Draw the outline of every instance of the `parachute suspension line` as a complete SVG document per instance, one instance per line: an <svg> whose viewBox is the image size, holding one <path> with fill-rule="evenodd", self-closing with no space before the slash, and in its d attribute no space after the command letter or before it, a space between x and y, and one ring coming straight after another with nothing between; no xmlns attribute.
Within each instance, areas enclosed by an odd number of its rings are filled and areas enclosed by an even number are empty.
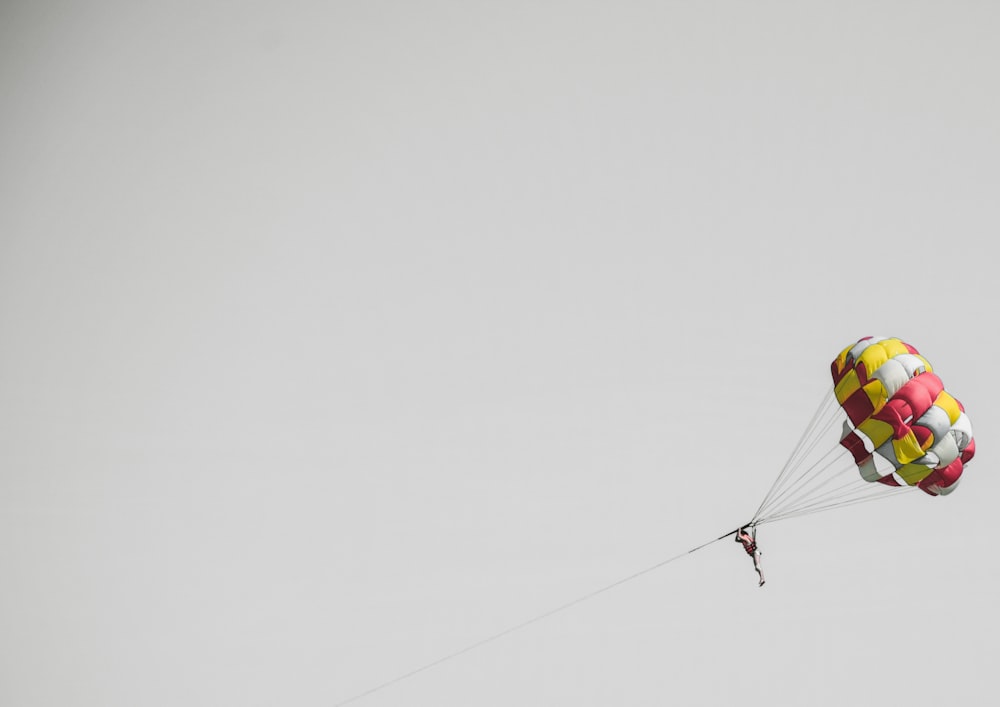
<svg viewBox="0 0 1000 707"><path fill-rule="evenodd" d="M893 496L909 489L862 481L853 460L839 444L841 432L837 429L837 443L829 446L830 434L842 419L841 410L833 394L832 386L828 386L823 398L797 444L751 520L751 525L763 524Z"/></svg>
<svg viewBox="0 0 1000 707"><path fill-rule="evenodd" d="M852 460L830 473L825 471L838 460L835 459L816 469L811 478L823 474L824 480L816 484L808 480L791 496L776 501L771 505L754 520L754 524L762 524L859 503L891 497L912 490L909 486L894 487L872 482L865 482L860 479ZM840 480L833 487L827 488L834 480Z"/></svg>
<svg viewBox="0 0 1000 707"><path fill-rule="evenodd" d="M856 466L851 462L844 462L841 448L836 447L830 449L812 465L806 468L801 476L802 482L794 487L790 487L770 500L765 508L758 512L759 518L783 513L801 505L806 505L818 499L834 500L841 493L845 496L854 496L860 491L870 491L877 495L891 488L881 485L874 487L869 484L859 486ZM842 484L826 491L822 490L838 478ZM831 473L826 473L828 469L838 463L842 465ZM814 482L817 477L824 479L818 483ZM832 454L833 458L823 463Z"/></svg>
<svg viewBox="0 0 1000 707"><path fill-rule="evenodd" d="M786 476L793 467L793 462L797 457L801 449L809 439L812 434L814 429L829 403L829 392L833 388L829 385L809 423L797 442L794 448L762 502L760 507L762 508L779 486L783 483ZM755 518L761 509L758 507L758 511L754 515Z"/></svg>
<svg viewBox="0 0 1000 707"><path fill-rule="evenodd" d="M773 497L758 511L757 518L763 518L794 507L798 504L808 502L809 497L822 489L843 473L844 468L840 468L833 474L826 475L825 480L815 484L815 479L820 478L822 474L837 463L844 461L838 458L837 450L830 449L818 460L804 469L793 484L789 485ZM849 482L848 486L854 485Z"/></svg>
<svg viewBox="0 0 1000 707"><path fill-rule="evenodd" d="M759 525L812 514L872 501L896 497L904 495L912 489L905 487L884 487L884 491L874 489L870 491L866 490L859 493L865 493L864 497L843 500L833 503L803 508L778 515L773 515L755 523Z"/></svg>
<svg viewBox="0 0 1000 707"><path fill-rule="evenodd" d="M793 493L784 498L776 499L754 522L767 522L797 515L802 511L813 512L831 509L864 501L884 498L909 489L909 487L894 487L863 481L858 477L856 467L852 462L834 458L823 464L814 465L808 479L804 480Z"/></svg>
<svg viewBox="0 0 1000 707"><path fill-rule="evenodd" d="M763 511L772 501L775 497L779 496L795 485L798 479L789 479L799 468L804 459L813 451L818 443L822 440L824 432L831 427L836 417L836 407L831 401L832 386L828 386L809 423L799 439L771 487L768 491L754 515L754 520L760 517ZM798 478L802 476L801 472Z"/></svg>
<svg viewBox="0 0 1000 707"><path fill-rule="evenodd" d="M786 493L788 489L798 485L804 473L803 467L818 444L824 437L827 430L834 424L835 408L829 401L829 395L825 397L792 454L786 462L778 479L761 504L758 515L776 498Z"/></svg>
<svg viewBox="0 0 1000 707"><path fill-rule="evenodd" d="M777 505L790 495L794 496L801 493L803 488L822 471L838 460L836 448L830 448L818 459L807 465L804 459L801 463L802 469L796 478L784 486L781 491L771 496L758 512L759 516L764 513L764 509ZM824 460L831 456L835 457L824 464Z"/></svg>
<svg viewBox="0 0 1000 707"><path fill-rule="evenodd" d="M873 489L861 486L852 473L847 480L830 489L823 490L829 483L843 475L845 469L841 468L837 471L828 475L824 481L811 487L807 486L791 497L769 509L765 517L780 515L800 508L809 507L819 502L831 501L845 497L852 497L860 493L866 494ZM821 473L831 466L833 462L831 462L817 469L817 473Z"/></svg>
<svg viewBox="0 0 1000 707"><path fill-rule="evenodd" d="M737 533L736 529L684 552L664 560L593 591L504 630L498 632L469 645L384 682L333 705L333 707L342 707L406 679L437 666L538 622L642 576Z"/></svg>
<svg viewBox="0 0 1000 707"><path fill-rule="evenodd" d="M789 517L803 511L811 511L837 507L865 500L874 500L891 494L895 489L883 485L879 488L874 488L872 484L862 484L856 479L850 479L834 488L821 493L816 492L805 498L800 499L795 503L774 509L758 522L769 521Z"/></svg>

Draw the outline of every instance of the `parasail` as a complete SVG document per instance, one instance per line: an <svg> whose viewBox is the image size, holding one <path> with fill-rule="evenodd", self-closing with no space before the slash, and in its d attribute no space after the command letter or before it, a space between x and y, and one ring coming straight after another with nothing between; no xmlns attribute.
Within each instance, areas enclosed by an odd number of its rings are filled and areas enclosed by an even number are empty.
<svg viewBox="0 0 1000 707"><path fill-rule="evenodd" d="M893 337L865 337L843 349L831 364L832 386L752 520L758 524L875 499L917 488L932 496L946 495L954 491L975 451L971 422L961 402L947 391L931 364L913 345Z"/></svg>
<svg viewBox="0 0 1000 707"><path fill-rule="evenodd" d="M831 366L836 398L854 429L846 424L841 445L850 451L864 480L895 486L915 486L932 495L946 495L956 488L966 463L973 457L975 450L971 423L961 403L944 389L943 381L932 371L930 363L912 346L896 338L868 337L842 351ZM882 474L876 467L873 453L890 462L892 469Z"/></svg>

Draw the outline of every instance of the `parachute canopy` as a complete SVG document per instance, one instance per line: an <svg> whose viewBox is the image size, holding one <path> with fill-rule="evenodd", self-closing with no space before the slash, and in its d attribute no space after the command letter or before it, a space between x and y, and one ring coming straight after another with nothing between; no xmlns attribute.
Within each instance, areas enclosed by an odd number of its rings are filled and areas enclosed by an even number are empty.
<svg viewBox="0 0 1000 707"><path fill-rule="evenodd" d="M832 384L824 395L811 421L751 521L760 524L900 494L918 488L931 495L946 495L956 488L964 469L976 452L971 423L961 403L948 392L929 361L913 346L895 337L866 337L844 349L831 364Z"/></svg>
<svg viewBox="0 0 1000 707"><path fill-rule="evenodd" d="M933 371L931 364L911 345L897 338L867 337L844 349L831 365L835 397L853 426L845 425L841 445L851 452L863 479L893 486L916 486L932 495L946 495L955 489L966 465L976 452L971 423L961 403L946 391L941 380ZM893 468L879 471L872 454L887 460Z"/></svg>

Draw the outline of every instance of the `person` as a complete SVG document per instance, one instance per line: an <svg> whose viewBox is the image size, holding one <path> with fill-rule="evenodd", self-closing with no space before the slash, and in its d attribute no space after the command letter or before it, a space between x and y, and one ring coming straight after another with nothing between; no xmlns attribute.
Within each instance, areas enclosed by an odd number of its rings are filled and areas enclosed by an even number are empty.
<svg viewBox="0 0 1000 707"><path fill-rule="evenodd" d="M745 526L736 532L735 541L741 543L746 553L753 558L754 567L759 577L759 586L763 586L765 582L760 565L760 558L761 554L756 542L756 528L752 524L751 526ZM750 533L746 532L749 527Z"/></svg>

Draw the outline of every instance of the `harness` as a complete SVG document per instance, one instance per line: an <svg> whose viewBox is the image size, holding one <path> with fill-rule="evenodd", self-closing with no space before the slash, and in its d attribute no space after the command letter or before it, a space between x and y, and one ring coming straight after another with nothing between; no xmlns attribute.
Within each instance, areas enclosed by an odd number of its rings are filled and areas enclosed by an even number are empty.
<svg viewBox="0 0 1000 707"><path fill-rule="evenodd" d="M745 538L743 533L741 533L736 536L736 541L741 543L745 551L749 556L753 556L757 549L756 541L747 533Z"/></svg>

